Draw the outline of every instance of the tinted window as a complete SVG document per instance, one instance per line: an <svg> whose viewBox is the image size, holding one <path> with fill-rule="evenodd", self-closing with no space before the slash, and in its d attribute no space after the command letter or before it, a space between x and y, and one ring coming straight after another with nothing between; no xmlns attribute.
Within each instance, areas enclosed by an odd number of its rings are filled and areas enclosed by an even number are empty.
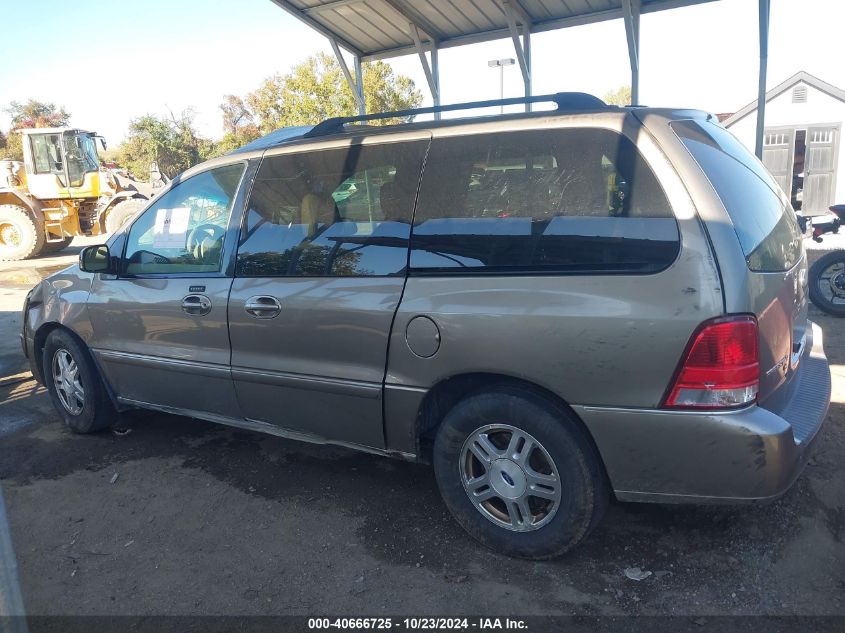
<svg viewBox="0 0 845 633"><path fill-rule="evenodd" d="M238 163L200 173L175 186L156 200L132 225L128 234L124 265L126 274L185 273L220 272L224 239L236 190L244 169L244 164Z"/></svg>
<svg viewBox="0 0 845 633"><path fill-rule="evenodd" d="M412 238L411 268L420 271L559 271L654 272L672 263L679 248L678 227L665 196L655 178L630 141L612 131L583 129L516 132L437 139L433 142L422 181Z"/></svg>
<svg viewBox="0 0 845 633"><path fill-rule="evenodd" d="M407 267L407 247L416 192L427 141L373 146L354 145L340 150L327 150L265 158L256 177L241 234L236 270L236 276L377 276L401 274Z"/></svg>
<svg viewBox="0 0 845 633"><path fill-rule="evenodd" d="M801 237L794 212L786 197L765 168L735 137L723 128L712 123L695 121L680 121L672 123L672 128L704 171L723 203L730 217L750 269L756 271L781 271L790 269L801 257Z"/></svg>

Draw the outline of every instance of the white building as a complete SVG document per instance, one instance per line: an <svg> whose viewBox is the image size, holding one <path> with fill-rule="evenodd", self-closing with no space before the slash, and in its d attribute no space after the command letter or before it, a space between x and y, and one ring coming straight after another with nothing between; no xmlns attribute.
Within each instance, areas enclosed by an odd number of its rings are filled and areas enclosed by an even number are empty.
<svg viewBox="0 0 845 633"><path fill-rule="evenodd" d="M763 162L790 197L796 210L800 208L806 216L824 213L832 203L845 203L845 161L841 155L844 150L840 140L845 113L845 91L829 84L802 70L766 93L766 99ZM755 100L726 119L722 124L753 151L755 142L757 104Z"/></svg>

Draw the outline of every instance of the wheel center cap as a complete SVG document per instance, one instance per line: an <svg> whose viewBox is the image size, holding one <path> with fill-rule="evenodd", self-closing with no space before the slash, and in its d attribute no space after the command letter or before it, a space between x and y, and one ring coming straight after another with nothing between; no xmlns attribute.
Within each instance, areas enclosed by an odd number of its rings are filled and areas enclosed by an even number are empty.
<svg viewBox="0 0 845 633"><path fill-rule="evenodd" d="M512 460L506 458L502 458L494 461L491 467L490 480L490 484L494 491L501 497L511 499L515 499L520 497L525 493L527 486L526 476L520 466Z"/></svg>

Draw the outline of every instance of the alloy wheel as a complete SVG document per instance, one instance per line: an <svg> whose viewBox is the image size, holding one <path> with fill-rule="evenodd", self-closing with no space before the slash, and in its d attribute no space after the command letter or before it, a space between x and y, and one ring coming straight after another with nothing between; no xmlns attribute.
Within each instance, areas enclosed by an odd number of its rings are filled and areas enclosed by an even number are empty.
<svg viewBox="0 0 845 633"><path fill-rule="evenodd" d="M59 399L65 409L72 415L81 415L84 405L84 390L81 380L77 363L69 352L63 348L59 348L53 356L52 369L54 382Z"/></svg>
<svg viewBox="0 0 845 633"><path fill-rule="evenodd" d="M505 424L483 426L474 432L464 442L460 455L460 468L461 482L471 502L483 516L498 526L517 532L534 531L550 522L561 504L562 488L557 469L549 453L535 437L513 426Z"/></svg>

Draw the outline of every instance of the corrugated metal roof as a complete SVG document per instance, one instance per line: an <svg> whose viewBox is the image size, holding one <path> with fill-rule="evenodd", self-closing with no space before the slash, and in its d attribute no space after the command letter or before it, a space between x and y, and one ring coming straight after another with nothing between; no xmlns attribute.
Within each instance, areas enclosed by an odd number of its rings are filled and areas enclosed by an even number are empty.
<svg viewBox="0 0 845 633"><path fill-rule="evenodd" d="M387 58L415 52L414 42L409 25L413 23L429 41L434 40L439 48L443 48L509 37L506 3L511 5L521 24L529 24L531 32L540 32L623 17L623 0L286 0L270 0L279 6L350 51L366 60ZM714 0L640 0L642 14L708 2Z"/></svg>

